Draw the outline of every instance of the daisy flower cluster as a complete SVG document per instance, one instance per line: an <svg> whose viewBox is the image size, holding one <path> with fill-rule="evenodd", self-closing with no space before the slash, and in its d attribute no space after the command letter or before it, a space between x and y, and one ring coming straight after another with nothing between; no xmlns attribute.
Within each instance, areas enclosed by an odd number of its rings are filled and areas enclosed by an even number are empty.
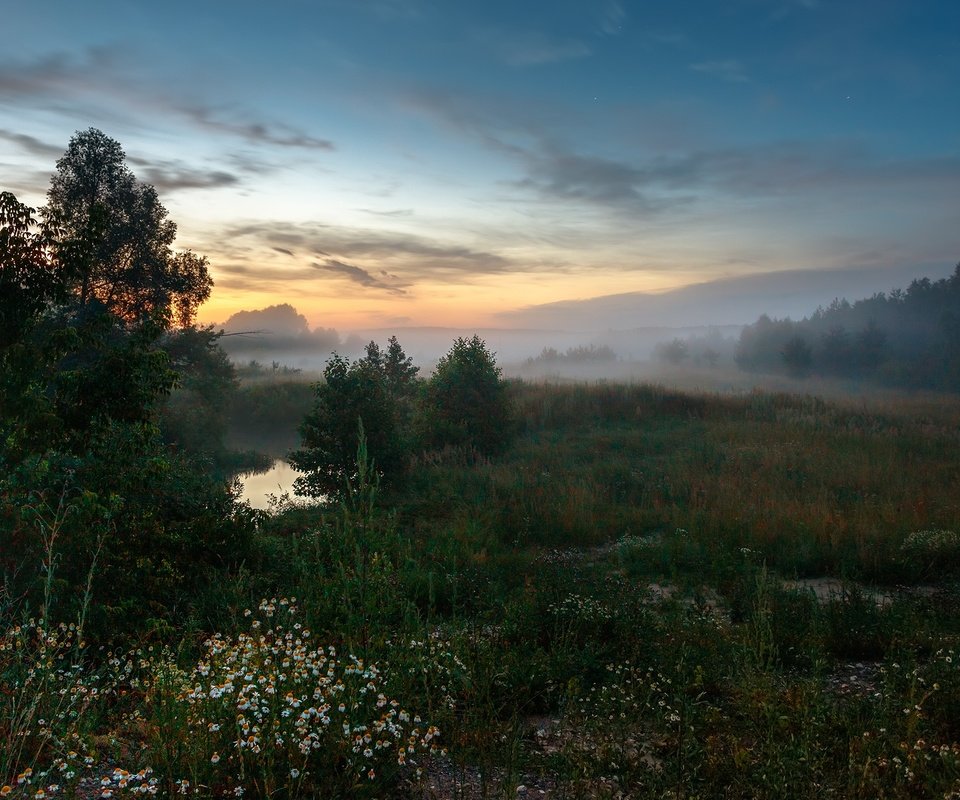
<svg viewBox="0 0 960 800"><path fill-rule="evenodd" d="M676 688L672 680L651 669L645 669L629 663L607 664L604 676L597 684L572 696L567 702L565 712L556 731L560 749L581 774L614 785L655 785L664 775L664 758L676 739L682 715L675 702Z"/></svg>
<svg viewBox="0 0 960 800"><path fill-rule="evenodd" d="M628 663L606 665L604 680L593 686L570 704L570 713L582 720L592 720L603 724L621 720L627 721L640 719L665 723L668 727L676 725L680 720L680 714L673 704L673 680L650 668L644 669Z"/></svg>
<svg viewBox="0 0 960 800"><path fill-rule="evenodd" d="M377 666L350 655L341 657L334 648L313 644L311 633L298 622L293 600L263 601L249 631L234 638L215 635L205 643L205 654L194 669L178 699L187 706L187 723L195 740L204 742L209 785L225 796L249 790L260 797L282 790L285 797L308 796L338 779L350 786L382 783L406 768L418 772L417 760L421 755L437 751L438 729L387 696L383 676Z"/></svg>
<svg viewBox="0 0 960 800"><path fill-rule="evenodd" d="M390 674L390 685L410 687L410 691L422 697L431 713L454 711L457 705L456 695L468 671L466 665L456 653L454 644L438 630L432 630L424 639L411 639L405 643L404 652L399 652Z"/></svg>
<svg viewBox="0 0 960 800"><path fill-rule="evenodd" d="M884 686L870 698L872 702L884 708L883 725L865 732L851 744L851 761L862 764L860 770L864 784L876 795L891 784L925 796L960 797L960 743L956 739L956 725L960 708L960 651L948 645L939 649L923 664L911 667L894 662L881 668Z"/></svg>
<svg viewBox="0 0 960 800"><path fill-rule="evenodd" d="M570 593L559 603L550 604L547 610L558 618L573 619L585 622L598 622L612 619L613 615L609 607L601 601L595 598L574 593Z"/></svg>
<svg viewBox="0 0 960 800"><path fill-rule="evenodd" d="M75 624L48 625L43 619L31 619L0 632L0 742L0 797L50 797L69 793L90 770L93 758L83 754L85 735L106 698L115 693L116 681L102 671L89 671L82 662L85 644ZM119 672L111 662L109 672Z"/></svg>

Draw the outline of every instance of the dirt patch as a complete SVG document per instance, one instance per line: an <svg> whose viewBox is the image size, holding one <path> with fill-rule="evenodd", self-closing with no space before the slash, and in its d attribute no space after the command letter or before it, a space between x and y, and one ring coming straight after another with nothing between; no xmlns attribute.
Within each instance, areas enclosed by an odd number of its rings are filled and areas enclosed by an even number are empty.
<svg viewBox="0 0 960 800"><path fill-rule="evenodd" d="M828 577L820 577L786 581L782 584L784 589L801 592L807 591L812 592L819 603L824 604L839 601L854 593L858 593L873 600L877 607L882 608L890 606L895 598L891 593L865 587L855 582L845 581Z"/></svg>

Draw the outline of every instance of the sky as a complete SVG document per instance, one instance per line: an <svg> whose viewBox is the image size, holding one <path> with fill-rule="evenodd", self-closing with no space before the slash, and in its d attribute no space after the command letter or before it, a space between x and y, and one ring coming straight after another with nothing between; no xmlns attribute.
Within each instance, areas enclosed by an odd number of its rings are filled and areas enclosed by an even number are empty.
<svg viewBox="0 0 960 800"><path fill-rule="evenodd" d="M556 326L578 302L608 295L668 292L699 284L782 272L764 311L776 313L779 294L826 303L840 273L867 294L903 285L913 276L943 277L960 258L960 3L953 0L280 0L164 0L39 0L5 7L0 35L0 188L40 206L56 161L75 132L95 126L122 144L137 178L155 185L179 231L177 246L207 255L216 288L199 315L203 322L221 322L237 311L290 302L315 326L349 329L399 326ZM678 325L742 323L707 303L686 310Z"/></svg>

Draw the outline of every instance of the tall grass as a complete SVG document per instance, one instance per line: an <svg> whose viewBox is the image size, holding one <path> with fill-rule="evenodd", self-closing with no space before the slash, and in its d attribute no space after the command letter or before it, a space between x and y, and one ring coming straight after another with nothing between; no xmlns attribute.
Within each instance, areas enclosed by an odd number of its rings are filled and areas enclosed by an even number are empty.
<svg viewBox="0 0 960 800"><path fill-rule="evenodd" d="M252 558L225 583L196 598L210 630L182 627L160 642L129 642L130 651L90 652L67 622L10 620L0 646L0 796L388 797L688 797L951 797L960 794L960 627L957 586L960 479L960 405L948 398L863 403L754 393L732 396L684 393L653 385L512 385L518 432L512 448L494 461L466 452L424 453L403 489L383 493L363 444L347 501L339 507L290 507L261 518ZM839 590L825 597L786 579L830 576ZM56 581L51 579L46 608L56 610ZM57 569L54 545L40 568ZM49 535L58 515L47 514Z"/></svg>

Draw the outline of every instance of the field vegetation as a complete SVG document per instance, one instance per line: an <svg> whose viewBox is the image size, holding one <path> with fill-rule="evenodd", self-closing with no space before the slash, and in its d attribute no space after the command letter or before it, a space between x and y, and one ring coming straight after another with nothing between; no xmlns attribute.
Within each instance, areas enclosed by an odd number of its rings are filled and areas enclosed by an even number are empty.
<svg viewBox="0 0 960 800"><path fill-rule="evenodd" d="M505 381L493 354L479 338L456 340L430 377L421 378L395 339L353 362L335 356L314 385L279 365L236 368L222 355L216 332L192 325L192 311L210 290L203 258L170 250L173 234L153 191L134 182L117 144L90 130L77 136L58 166L48 207L37 215L5 192L0 199L0 798L223 797L274 798L611 798L960 798L960 400L954 395L823 396L755 391L719 394L636 383L555 384ZM277 429L293 446L312 504L282 496L267 513L240 502L231 474L257 456L229 446L231 431L267 438Z"/></svg>
<svg viewBox="0 0 960 800"><path fill-rule="evenodd" d="M80 792L94 778L117 795L146 790L289 796L375 796L502 797L543 792L552 797L680 796L777 797L827 793L847 797L944 797L960 789L960 624L955 613L960 572L958 403L950 397L867 406L784 395L700 396L646 385L555 385L510 384L516 431L511 445L496 458L454 448L419 458L403 486L381 495L363 449L350 492L337 507L285 505L258 519L246 562L223 570L216 586L196 589L190 626L134 634L138 649L109 656L38 616L10 627L4 643L5 719L17 720L11 740L24 743L7 761L6 781L21 795L52 784ZM367 671L377 693L350 703L312 699L291 672L282 692L267 693L276 665L322 662L335 687ZM251 630L243 609L260 606L285 617ZM115 647L132 642L88 625L82 636ZM342 732L346 724L362 738L380 725L369 749Z"/></svg>

